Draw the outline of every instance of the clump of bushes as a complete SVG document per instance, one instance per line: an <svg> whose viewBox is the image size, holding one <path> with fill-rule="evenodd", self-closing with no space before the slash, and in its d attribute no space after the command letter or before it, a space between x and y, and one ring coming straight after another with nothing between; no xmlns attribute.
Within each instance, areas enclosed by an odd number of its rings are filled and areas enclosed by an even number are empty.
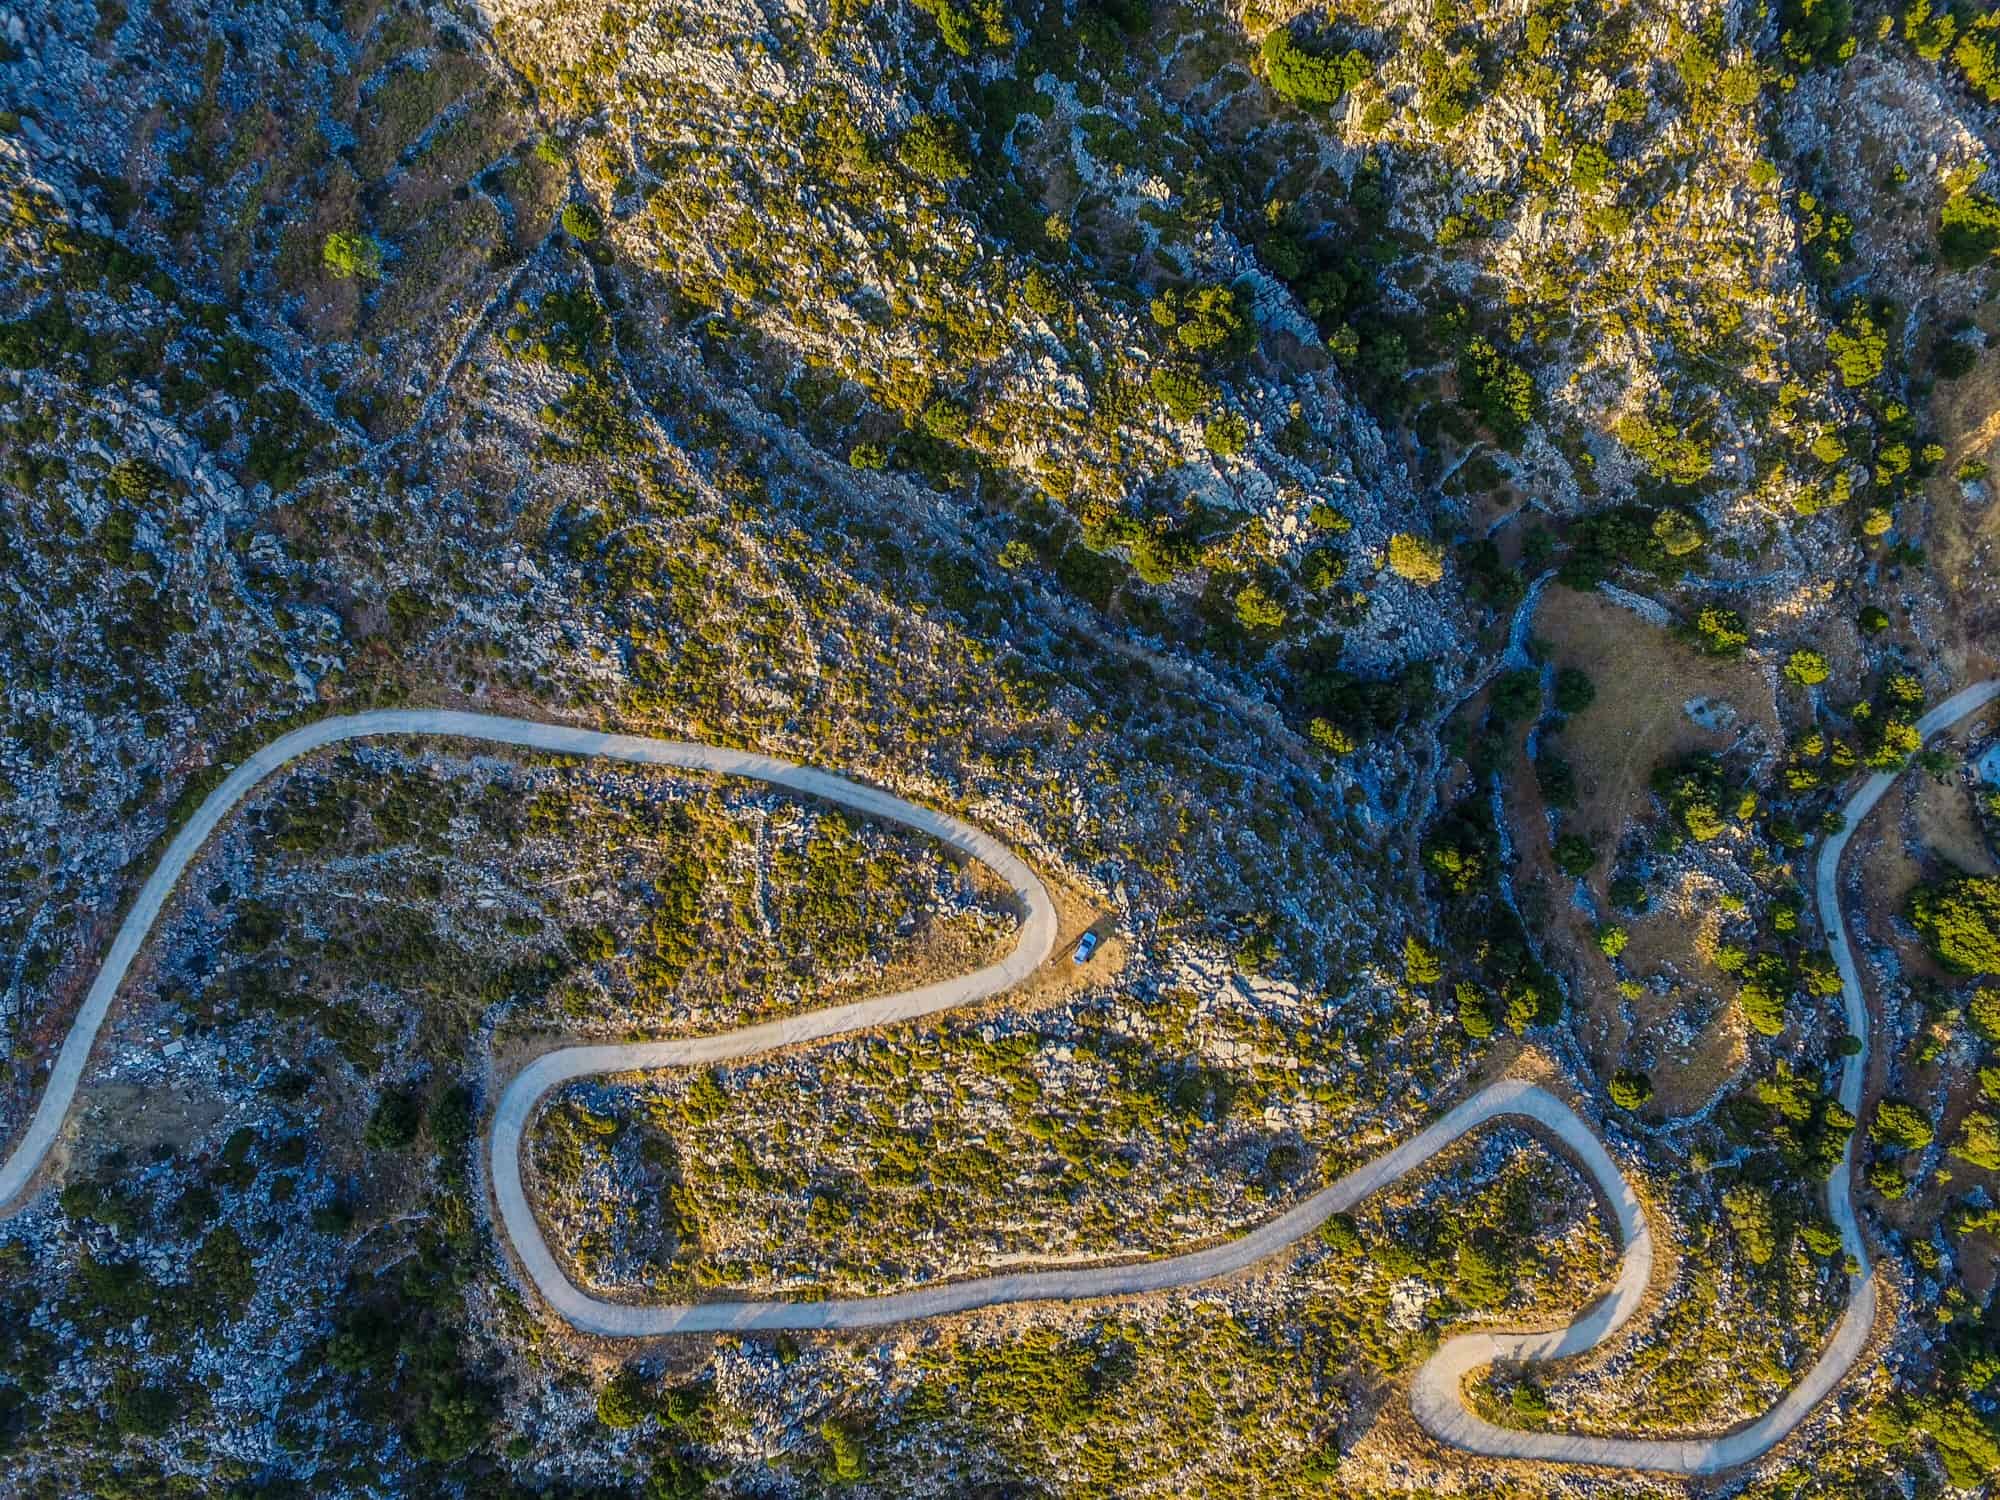
<svg viewBox="0 0 2000 1500"><path fill-rule="evenodd" d="M1460 401L1483 422L1506 449L1517 449L1523 440L1534 413L1534 384L1527 371L1504 355L1485 337L1474 337L1467 345L1458 367Z"/></svg>
<svg viewBox="0 0 2000 1500"><path fill-rule="evenodd" d="M1938 962L1953 974L2000 975L2000 878L1956 873L1942 880L1917 886L1907 898L1906 915Z"/></svg>
<svg viewBox="0 0 2000 1500"><path fill-rule="evenodd" d="M969 175L972 169L969 141L962 125L946 117L924 114L918 116L904 133L897 146L898 157L907 168L917 175L941 183L956 181Z"/></svg>
<svg viewBox="0 0 2000 1500"><path fill-rule="evenodd" d="M1217 285L1170 289L1155 297L1150 306L1151 317L1180 351L1197 358L1236 357L1247 354L1254 341L1254 326L1241 299L1233 289Z"/></svg>
<svg viewBox="0 0 2000 1500"><path fill-rule="evenodd" d="M1260 49L1265 72L1273 91L1288 103L1322 107L1334 104L1368 77L1371 70L1367 57L1352 47L1344 53L1321 52L1301 46L1288 27L1280 26L1265 36Z"/></svg>

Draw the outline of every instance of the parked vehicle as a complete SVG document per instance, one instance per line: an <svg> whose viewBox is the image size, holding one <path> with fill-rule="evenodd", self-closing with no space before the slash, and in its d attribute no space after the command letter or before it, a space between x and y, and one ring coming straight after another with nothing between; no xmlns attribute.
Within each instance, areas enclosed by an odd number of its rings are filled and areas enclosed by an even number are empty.
<svg viewBox="0 0 2000 1500"><path fill-rule="evenodd" d="M1099 935L1094 931L1086 931L1077 943L1074 952L1074 963L1081 966L1092 956L1099 944Z"/></svg>

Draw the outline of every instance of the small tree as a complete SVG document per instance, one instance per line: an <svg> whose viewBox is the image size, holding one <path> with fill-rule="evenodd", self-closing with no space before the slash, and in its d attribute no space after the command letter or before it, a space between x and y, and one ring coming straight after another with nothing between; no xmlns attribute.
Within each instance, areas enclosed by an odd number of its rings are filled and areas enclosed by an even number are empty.
<svg viewBox="0 0 2000 1500"><path fill-rule="evenodd" d="M1344 755L1352 753L1358 746L1354 736L1343 727L1323 717L1315 717L1309 721L1307 728L1308 736L1315 745L1331 754Z"/></svg>
<svg viewBox="0 0 2000 1500"><path fill-rule="evenodd" d="M1769 1192L1748 1183L1739 1183L1725 1191L1722 1200L1726 1215L1747 1259L1754 1265L1764 1265L1771 1261L1777 1250L1777 1218Z"/></svg>
<svg viewBox="0 0 2000 1500"><path fill-rule="evenodd" d="M1590 840L1578 834L1566 833L1557 839L1553 851L1553 858L1559 870L1572 877L1580 878L1588 874L1597 862L1597 853Z"/></svg>
<svg viewBox="0 0 2000 1500"><path fill-rule="evenodd" d="M1827 346L1844 385L1850 389L1868 385L1881 376L1887 349L1887 333L1874 319L1865 305L1856 303L1841 326L1827 335Z"/></svg>
<svg viewBox="0 0 2000 1500"><path fill-rule="evenodd" d="M1790 967L1777 954L1765 954L1750 965L1739 990L1739 998L1746 1020L1753 1029L1766 1036L1777 1036L1784 1028L1786 1006L1796 985Z"/></svg>
<svg viewBox="0 0 2000 1500"><path fill-rule="evenodd" d="M635 1426L647 1416L650 1410L645 1381L636 1368L628 1366L620 1370L599 1393L596 1405L598 1420L608 1428L620 1430Z"/></svg>
<svg viewBox="0 0 2000 1500"><path fill-rule="evenodd" d="M1830 669L1824 655L1811 649L1802 648L1792 652L1783 671L1787 679L1802 687L1810 687L1827 681L1830 675Z"/></svg>
<svg viewBox="0 0 2000 1500"><path fill-rule="evenodd" d="M1913 1105L1897 1100L1884 1100L1878 1108L1870 1134L1878 1144L1901 1150L1920 1150L1932 1143L1935 1133L1930 1120Z"/></svg>
<svg viewBox="0 0 2000 1500"><path fill-rule="evenodd" d="M951 182L968 176L972 168L968 138L962 126L947 117L925 114L916 117L898 144L898 157L907 168L918 175L939 182Z"/></svg>
<svg viewBox="0 0 2000 1500"><path fill-rule="evenodd" d="M1938 235L1940 257L1953 269L1963 271L1985 264L2000 252L2000 202L1984 193L1968 191L1950 196L1942 207Z"/></svg>
<svg viewBox="0 0 2000 1500"><path fill-rule="evenodd" d="M1415 987L1421 987L1436 983L1442 978L1443 970L1442 962L1437 954L1420 940L1412 936L1406 938L1404 948L1406 982Z"/></svg>
<svg viewBox="0 0 2000 1500"><path fill-rule="evenodd" d="M1238 622L1244 629L1252 631L1275 631L1283 626L1287 617L1285 609L1261 583L1251 582L1238 591L1235 597L1235 611Z"/></svg>
<svg viewBox="0 0 2000 1500"><path fill-rule="evenodd" d="M820 1436L827 1445L828 1453L821 1470L822 1478L835 1485L847 1485L859 1482L866 1477L866 1465L859 1437L844 1425L830 1420L821 1425Z"/></svg>
<svg viewBox="0 0 2000 1500"><path fill-rule="evenodd" d="M1522 668L1501 673L1494 679L1489 696L1489 710L1496 721L1503 724L1515 723L1536 713L1540 706L1540 675L1532 668Z"/></svg>
<svg viewBox="0 0 2000 1500"><path fill-rule="evenodd" d="M1255 329L1246 309L1234 290L1217 284L1166 290L1149 304L1152 321L1166 332L1176 346L1186 354L1201 358L1214 356L1234 358L1247 354L1255 342Z"/></svg>
<svg viewBox="0 0 2000 1500"><path fill-rule="evenodd" d="M1496 1030L1490 1002L1485 994L1474 984L1461 982L1455 988L1455 1006L1458 1019L1468 1034L1476 1039L1490 1038Z"/></svg>
<svg viewBox="0 0 2000 1500"><path fill-rule="evenodd" d="M1596 690L1592 680L1581 668L1563 667L1556 673L1553 689L1553 703L1559 713L1573 716L1589 708L1595 702Z"/></svg>
<svg viewBox="0 0 2000 1500"><path fill-rule="evenodd" d="M335 231L327 235L323 244L322 259L324 267L339 279L379 279L382 273L383 248L371 235L358 231Z"/></svg>
<svg viewBox="0 0 2000 1500"><path fill-rule="evenodd" d="M1148 384L1152 393L1176 420L1188 421L1202 414L1217 398L1218 391L1191 367L1182 365L1156 367L1150 374Z"/></svg>
<svg viewBox="0 0 2000 1500"><path fill-rule="evenodd" d="M448 1159L455 1159L471 1142L475 1127L474 1095L471 1086L462 1082L454 1082L441 1090L429 1113L431 1135L440 1152Z"/></svg>
<svg viewBox="0 0 2000 1500"><path fill-rule="evenodd" d="M1957 874L1935 883L1917 886L1908 897L1906 914L1935 958L1953 974L2000 975L2000 877Z"/></svg>
<svg viewBox="0 0 2000 1500"><path fill-rule="evenodd" d="M1980 1036L1991 1042L2000 1042L2000 988L1982 987L1974 992L1967 1003L1967 1014L1974 1028Z"/></svg>
<svg viewBox="0 0 2000 1500"><path fill-rule="evenodd" d="M1505 356L1485 337L1475 337L1469 342L1459 364L1460 401L1484 421L1504 448L1515 449L1522 442L1534 412L1535 388L1529 372Z"/></svg>
<svg viewBox="0 0 2000 1500"><path fill-rule="evenodd" d="M413 1087L386 1090L376 1104L364 1128L363 1140L370 1148L381 1150L402 1150L413 1144L422 1125L423 1115L422 1097Z"/></svg>
<svg viewBox="0 0 2000 1500"><path fill-rule="evenodd" d="M1739 611L1709 604L1698 611L1692 630L1693 639L1708 655L1729 658L1741 655L1749 640L1747 621Z"/></svg>
<svg viewBox="0 0 2000 1500"><path fill-rule="evenodd" d="M1630 1111L1639 1109L1653 1097L1654 1090L1648 1075L1642 1071L1622 1069L1612 1077L1609 1086L1609 1094L1612 1101L1618 1108Z"/></svg>
<svg viewBox="0 0 2000 1500"><path fill-rule="evenodd" d="M1366 56L1352 48L1344 54L1323 54L1300 47L1287 26L1280 26L1266 35L1259 50L1272 90L1289 103L1322 107L1332 105L1369 75L1370 69Z"/></svg>
<svg viewBox="0 0 2000 1500"><path fill-rule="evenodd" d="M1246 420L1237 413L1224 413L1206 424L1203 435L1205 444L1211 452L1221 457L1240 456L1248 446L1249 430Z"/></svg>

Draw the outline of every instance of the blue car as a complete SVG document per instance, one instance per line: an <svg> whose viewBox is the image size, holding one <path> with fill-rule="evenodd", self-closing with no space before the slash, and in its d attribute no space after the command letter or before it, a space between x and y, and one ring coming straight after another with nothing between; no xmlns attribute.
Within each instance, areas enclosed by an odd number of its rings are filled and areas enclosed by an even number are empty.
<svg viewBox="0 0 2000 1500"><path fill-rule="evenodd" d="M1079 940L1074 951L1074 964L1083 965L1094 953L1100 941L1099 936L1095 931L1087 931Z"/></svg>

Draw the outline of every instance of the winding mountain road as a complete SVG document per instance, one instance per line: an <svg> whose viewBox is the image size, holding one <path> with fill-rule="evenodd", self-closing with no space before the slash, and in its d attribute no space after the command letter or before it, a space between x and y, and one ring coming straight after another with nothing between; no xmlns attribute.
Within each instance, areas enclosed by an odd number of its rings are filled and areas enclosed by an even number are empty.
<svg viewBox="0 0 2000 1500"><path fill-rule="evenodd" d="M533 1060L507 1084L497 1103L490 1135L491 1179L500 1221L525 1274L552 1308L582 1331L614 1337L735 1330L824 1330L874 1327L1005 1303L1126 1296L1187 1286L1240 1272L1294 1244L1343 1211L1420 1166L1463 1135L1496 1118L1520 1118L1540 1126L1577 1158L1612 1209L1624 1248L1613 1289L1571 1325L1537 1334L1478 1333L1448 1340L1417 1372L1410 1401L1419 1424L1440 1441L1482 1455L1701 1475L1736 1467L1771 1449L1836 1386L1868 1343L1874 1319L1876 1290L1850 1196L1851 1149L1828 1186L1829 1210L1859 1268L1835 1336L1800 1383L1757 1423L1714 1439L1646 1440L1521 1431L1488 1424L1465 1407L1464 1377L1495 1359L1530 1362L1583 1353L1621 1327L1643 1303L1653 1268L1652 1242L1639 1198L1589 1124L1557 1096L1534 1084L1510 1079L1490 1084L1413 1137L1236 1240L1164 1259L972 1278L879 1297L808 1302L720 1302L686 1305L623 1304L590 1297L569 1280L545 1242L522 1184L520 1150L537 1106L550 1090L582 1077L724 1062L977 1003L1023 982L1052 955L1058 935L1057 909L1035 871L1004 844L951 815L823 770L740 750L600 732L515 718L442 710L380 710L318 721L278 737L230 773L175 836L133 903L67 1035L28 1128L0 1169L0 1203L14 1213L60 1135L99 1032L120 986L183 874L224 818L265 778L297 758L345 741L383 736L437 736L749 778L916 829L986 864L1008 884L1022 917L1017 945L1002 961L955 979L701 1038L561 1048ZM1847 830L1829 840L1820 857L1816 892L1840 972L1849 1032L1866 1040L1866 1006L1838 904L1838 865L1848 838L1894 779L1878 773L1847 804ZM1964 689L1919 721L1926 736L2000 696L2000 681ZM1859 1109L1866 1046L1846 1063L1839 1096L1849 1110Z"/></svg>

